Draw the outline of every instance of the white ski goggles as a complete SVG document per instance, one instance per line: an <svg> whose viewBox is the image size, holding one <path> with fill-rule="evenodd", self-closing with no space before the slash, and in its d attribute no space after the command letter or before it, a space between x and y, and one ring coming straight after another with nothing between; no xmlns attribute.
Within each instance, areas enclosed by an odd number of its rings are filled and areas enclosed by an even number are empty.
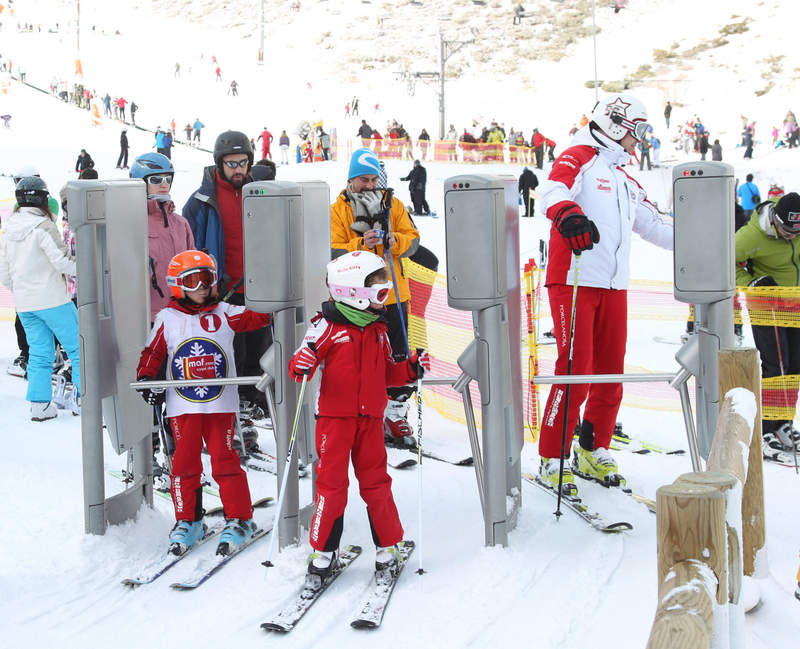
<svg viewBox="0 0 800 649"><path fill-rule="evenodd" d="M371 302L380 304L384 304L388 298L393 285L391 281L366 287L353 287L333 284L329 285L330 292L333 297L348 298L367 299Z"/></svg>
<svg viewBox="0 0 800 649"><path fill-rule="evenodd" d="M641 119L632 121L628 120L618 113L615 113L610 116L611 121L622 126L630 132L638 141L642 141L649 131L651 127L649 123Z"/></svg>

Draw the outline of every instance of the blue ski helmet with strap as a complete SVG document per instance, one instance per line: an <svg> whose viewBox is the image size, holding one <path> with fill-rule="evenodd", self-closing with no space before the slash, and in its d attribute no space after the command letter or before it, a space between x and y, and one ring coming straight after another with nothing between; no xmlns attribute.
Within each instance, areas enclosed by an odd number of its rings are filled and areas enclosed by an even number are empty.
<svg viewBox="0 0 800 649"><path fill-rule="evenodd" d="M170 160L164 155L159 153L149 152L136 158L130 170L130 177L144 179L150 175L174 174L174 169Z"/></svg>

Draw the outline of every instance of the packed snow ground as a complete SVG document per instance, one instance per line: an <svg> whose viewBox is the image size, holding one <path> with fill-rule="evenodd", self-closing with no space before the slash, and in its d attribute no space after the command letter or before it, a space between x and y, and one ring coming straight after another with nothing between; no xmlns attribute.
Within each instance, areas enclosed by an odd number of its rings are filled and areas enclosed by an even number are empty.
<svg viewBox="0 0 800 649"><path fill-rule="evenodd" d="M405 573L379 632L355 633L348 623L371 575L370 532L354 478L342 542L363 544L366 551L285 642L300 647L372 647L376 641L389 648L533 646L549 649L614 645L623 649L644 647L657 603L655 517L623 495L580 483L585 500L602 504L609 515L632 522L633 532L604 537L568 512L556 523L552 499L523 483L523 507L507 548L486 548L473 470L425 460L423 467L423 530L417 515L418 469L392 473L395 494L407 536L422 542L411 568L421 555L426 574ZM118 583L161 555L173 520L170 505L158 497L154 508L101 537L84 536L79 419L63 413L56 422L30 423L23 380L0 375L0 406L5 412L5 451L0 458L0 537L7 541L0 559L0 618L5 622L2 645L10 649L52 646L87 648L191 645L212 648L229 643L282 642L264 635L257 625L296 590L304 572L307 542L281 553L269 574L261 567L268 541L262 541L193 593L173 592L167 585L193 568L194 557L157 583L131 592ZM110 121L92 128L88 114L13 82L0 100L0 112L13 114L11 130L0 129L0 172L10 173L23 163L36 164L54 192L69 179L80 147L92 153L102 178L124 177L115 169L120 124ZM796 647L800 627L793 593L798 549L798 479L789 468L765 466L769 575L760 582L763 604L747 618L748 649ZM108 56L109 46L119 53L137 51L141 39L86 36L85 48L97 50L83 65L108 79L123 79L138 91L132 98L145 107L138 120L150 126L165 125L176 108L162 96L172 85L172 60L135 66L128 56ZM261 129L261 97L230 98L211 84L180 87L187 106L177 124L210 114L206 145L224 128ZM13 35L2 31L2 53L23 60L31 83L46 85L54 73L48 66L71 56L57 35ZM619 452L619 466L636 492L648 496L691 467L688 457L641 456ZM653 333L678 338L682 323L630 324L627 362L662 371L676 370L673 346L653 343ZM620 417L627 431L665 445L686 447L680 415L624 408ZM780 180L791 190L799 155L793 151L772 152L762 145L752 163L736 166L739 177L752 170L764 193L769 179ZM423 426L429 445L453 458L469 454L465 429L426 409ZM173 157L177 171L173 194L179 209L198 184L202 167L211 162L208 153L177 146ZM520 174L517 165L470 166L428 163L430 206L443 213L442 180L462 172ZM346 161L278 167L279 180L323 179L338 193L346 175ZM632 253L633 277L671 279L671 255L636 240ZM521 258L537 255L539 238L547 238L547 223L541 217L521 220ZM669 171L634 172L660 206L669 205ZM444 219L418 219L423 241L444 261ZM294 113L272 131L310 117L303 96L286 93L281 97ZM12 322L1 322L0 367L17 355ZM249 474L253 496L276 495L275 477L253 472ZM412 163L389 161L389 180L407 202L405 184L399 182ZM132 155L151 150L152 134L130 131ZM538 464L535 445L525 445L522 470L534 472ZM781 117L788 106L765 98L758 110ZM125 460L106 448L106 467L121 468ZM414 107L413 119L434 121L427 107ZM730 120L732 115L703 111L706 122ZM343 131L355 131L353 120L329 119ZM9 181L0 177L0 199L12 193ZM271 522L273 509L255 513L260 524ZM310 499L309 480L302 480L301 500ZM660 97L647 105L658 116L663 102ZM108 494L120 487L109 477ZM576 107L574 119L592 107ZM89 83L103 94L104 82ZM666 142L662 160L672 157ZM198 557L214 553L210 545Z"/></svg>

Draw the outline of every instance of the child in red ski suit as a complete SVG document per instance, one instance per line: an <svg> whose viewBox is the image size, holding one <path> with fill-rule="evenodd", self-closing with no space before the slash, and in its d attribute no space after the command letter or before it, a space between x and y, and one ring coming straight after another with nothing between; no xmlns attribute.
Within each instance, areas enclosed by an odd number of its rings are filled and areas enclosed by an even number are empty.
<svg viewBox="0 0 800 649"><path fill-rule="evenodd" d="M246 476L241 467L239 456L233 445L238 398L236 385L169 389L166 393L166 411L174 435L175 451L172 459L171 490L177 523L170 536L171 552L181 554L204 536L206 528L202 521L201 453L204 441L210 454L213 476L219 487L227 524L220 538L218 553L224 554L251 537L256 528L252 520L251 499ZM208 254L195 250L187 250L174 256L170 262L166 279L173 296L169 304L157 314L137 369L137 380L156 379L166 363L166 379L219 378L236 376L233 347L233 334L262 328L269 323L269 316L219 301L216 291L216 265ZM154 389L140 392L147 402L158 407L165 394Z"/></svg>
<svg viewBox="0 0 800 649"><path fill-rule="evenodd" d="M289 362L289 374L296 381L320 368L321 380L316 402L316 448L318 457L315 508L311 523L310 544L315 551L310 558L309 575L318 575L320 584L334 567L341 535L348 490L348 466L351 455L362 498L366 504L374 542L377 548L376 571L394 567L398 557L396 545L403 539L403 530L392 494L383 435L383 414L387 402L386 387L404 385L417 380L430 367L427 353L419 349L403 362L394 363L383 314L385 301L392 286L382 259L365 250L344 254L328 264L328 284L332 297L312 320L302 343Z"/></svg>

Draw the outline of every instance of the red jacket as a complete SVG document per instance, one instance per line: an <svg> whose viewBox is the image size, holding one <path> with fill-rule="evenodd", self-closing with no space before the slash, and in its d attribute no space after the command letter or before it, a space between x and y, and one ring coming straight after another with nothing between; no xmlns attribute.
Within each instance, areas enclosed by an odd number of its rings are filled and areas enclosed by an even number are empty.
<svg viewBox="0 0 800 649"><path fill-rule="evenodd" d="M362 328L352 324L341 315L332 302L325 302L322 311L313 318L302 343L289 362L289 374L296 382L302 380L302 373L297 370L295 365L298 354L305 347L315 348L317 360L310 374L319 366L321 374L321 382L316 401L316 414L320 416L339 417L372 416L382 418L387 402L386 388L405 385L417 380L416 372L407 359L397 364L393 359L385 322L379 320Z"/></svg>
<svg viewBox="0 0 800 649"><path fill-rule="evenodd" d="M532 137L532 147L537 148L544 145L546 138L539 132L535 132Z"/></svg>

